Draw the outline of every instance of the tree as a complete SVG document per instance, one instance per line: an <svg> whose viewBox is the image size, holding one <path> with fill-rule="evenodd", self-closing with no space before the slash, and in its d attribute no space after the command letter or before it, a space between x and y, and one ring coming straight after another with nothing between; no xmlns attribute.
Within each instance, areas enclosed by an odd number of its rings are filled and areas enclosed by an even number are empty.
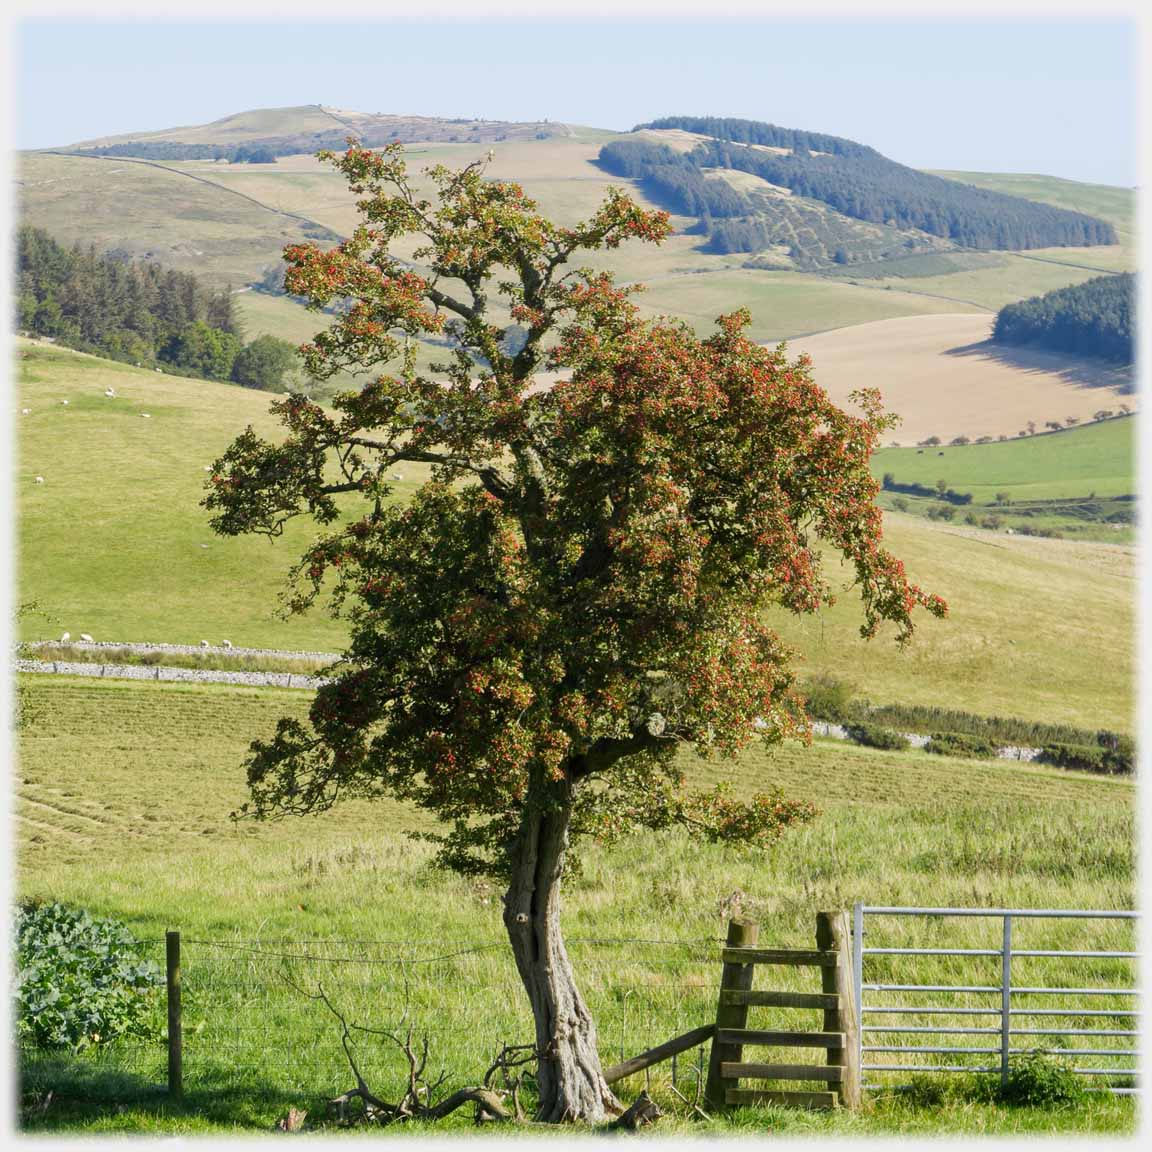
<svg viewBox="0 0 1152 1152"><path fill-rule="evenodd" d="M746 339L747 312L726 316L704 341L679 322L645 321L611 275L572 265L578 254L638 239L659 243L670 231L666 213L644 211L616 188L588 221L566 229L544 219L517 184L484 179L482 165L426 170L435 199L422 199L410 183L399 144L374 153L351 142L346 154L320 153L346 175L365 221L348 240L325 252L312 243L287 247L287 288L319 309L338 296L352 303L301 352L318 378L398 363L326 410L297 394L273 403L288 435L275 445L246 430L214 464L205 499L216 532L279 534L286 519L306 512L331 530L302 556L292 608L306 610L327 586L351 628L344 669L316 693L307 724L288 718L250 748L246 812L259 818L323 810L345 795L396 795L438 815L439 862L461 873L494 876L505 885L503 920L535 1018L540 1119L597 1121L619 1107L602 1075L593 1020L576 985L560 928L561 883L577 838L683 826L711 840L767 844L814 809L771 792L738 799L725 789L689 792L674 757L684 744L729 757L755 737L771 742L808 732L786 647L760 617L769 604L810 613L833 599L821 572L821 540L849 560L863 600L865 636L889 620L907 642L918 604L941 616L945 603L907 582L901 564L880 545L882 519L867 459L889 421L873 392L858 394L863 416L841 412L812 380L809 364ZM403 505L391 502L391 470L400 460L431 464L432 478ZM416 367L415 339L439 333L453 345L452 361L423 376ZM491 307L493 291L526 334L513 355ZM390 243L416 233L424 275L389 254ZM532 384L544 366L564 372L550 391ZM339 507L344 493L360 513Z"/></svg>
<svg viewBox="0 0 1152 1152"><path fill-rule="evenodd" d="M297 352L295 345L269 335L261 335L239 350L233 362L231 376L234 381L246 387L275 391L282 387L284 375L295 363Z"/></svg>
<svg viewBox="0 0 1152 1152"><path fill-rule="evenodd" d="M160 358L190 375L211 379L229 380L235 358L240 348L239 340L230 333L211 327L202 321L197 321L186 326L170 339L162 351Z"/></svg>

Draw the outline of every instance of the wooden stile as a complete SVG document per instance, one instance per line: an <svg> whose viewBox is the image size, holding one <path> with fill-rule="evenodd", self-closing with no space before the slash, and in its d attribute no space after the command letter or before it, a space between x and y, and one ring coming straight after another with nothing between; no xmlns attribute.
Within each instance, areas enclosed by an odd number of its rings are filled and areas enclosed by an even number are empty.
<svg viewBox="0 0 1152 1152"><path fill-rule="evenodd" d="M773 1080L839 1082L843 1080L843 1069L839 1066L831 1066L812 1064L786 1064L742 1062L722 1063L722 1074L725 1079L738 1079L743 1078Z"/></svg>
<svg viewBox="0 0 1152 1152"><path fill-rule="evenodd" d="M710 1062L706 1098L711 1107L744 1104L769 1103L808 1108L859 1107L860 1080L857 1056L858 1022L854 1003L850 942L846 913L818 913L815 950L756 947L757 926L734 921L729 924L727 943L721 954L724 962ZM755 971L759 964L817 968L820 972L821 992L790 992L751 989ZM823 1030L813 1031L747 1028L748 1009L753 1006L814 1009L823 1013ZM825 1064L750 1062L742 1057L745 1046L785 1048L823 1048L826 1052ZM740 1080L818 1082L829 1086L824 1090L787 1090L780 1088L741 1087Z"/></svg>
<svg viewBox="0 0 1152 1152"><path fill-rule="evenodd" d="M839 995L785 992L762 990L738 991L721 990L721 1003L776 1007L824 1009L839 1007Z"/></svg>
<svg viewBox="0 0 1152 1152"><path fill-rule="evenodd" d="M842 1032L771 1031L748 1029L724 1029L717 1032L717 1040L725 1044L754 1045L784 1047L816 1047L830 1049L844 1048L845 1038Z"/></svg>
<svg viewBox="0 0 1152 1152"><path fill-rule="evenodd" d="M746 947L728 947L722 950L722 960L727 963L797 966L822 966L833 967L839 963L839 955L836 951L791 949L762 949Z"/></svg>

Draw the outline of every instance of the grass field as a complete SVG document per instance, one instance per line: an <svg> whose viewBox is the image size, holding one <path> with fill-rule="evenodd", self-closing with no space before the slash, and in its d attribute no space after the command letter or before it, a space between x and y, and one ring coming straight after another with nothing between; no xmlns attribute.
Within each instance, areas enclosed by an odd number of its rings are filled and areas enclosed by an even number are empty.
<svg viewBox="0 0 1152 1152"><path fill-rule="evenodd" d="M274 544L259 538L217 539L199 505L206 466L248 422L268 436L275 433L265 393L134 369L63 350L21 342L19 404L31 408L30 416L18 416L19 597L39 602L55 621L25 620L24 639L55 639L65 630L102 640L189 643L227 639L238 645L335 651L342 649L342 626L319 612L284 622L274 615L287 571L315 530L297 522ZM859 611L850 592L824 619L781 617L778 627L801 651L809 671L827 670L866 685L875 702L898 700L1097 727L1131 728L1135 554L1121 547L1007 537L892 514L888 533L912 578L949 599L954 612L947 622L925 620L910 651L901 653L887 640L866 644L858 638ZM395 489L401 499L426 474L420 466L405 465ZM113 401L102 395L111 383L119 395Z"/></svg>
<svg viewBox="0 0 1152 1152"><path fill-rule="evenodd" d="M206 467L248 423L268 436L276 432L267 394L134 368L64 350L21 342L18 404L31 409L29 416L19 416L16 492L20 507L18 580L21 598L37 600L57 621L50 627L40 621L37 639L87 631L98 639L188 642L229 638L234 644L327 650L339 647L340 629L321 615L309 621L280 622L275 616L278 591L294 558L314 532L304 524L292 526L276 546L261 538L215 538L199 505ZM407 470L413 481L426 473L414 465ZM118 393L114 400L102 395L109 385Z"/></svg>
<svg viewBox="0 0 1152 1152"><path fill-rule="evenodd" d="M371 1026L394 1022L406 1000L414 1026L430 1033L433 1063L461 1083L478 1075L497 1040L521 1037L528 1021L502 938L497 893L488 885L440 873L429 866L430 848L400 834L425 820L393 803L350 802L324 815L285 824L233 824L227 814L245 798L240 764L248 741L306 706L306 694L198 685L99 684L27 677L35 721L21 736L16 802L19 895L63 900L124 919L151 941L173 926L184 932L186 1109L172 1109L155 1087L163 1078L162 1048L123 1046L101 1061L33 1061L23 1086L32 1098L53 1087L53 1106L29 1122L41 1130L264 1131L293 1104L321 1118L322 1100L349 1086L332 1019L291 985L313 992L318 980L355 1022ZM599 1023L602 1053L610 1060L711 1019L718 971L714 942L734 909L761 920L761 942L808 946L816 908L847 907L851 902L1129 908L1133 899L1133 788L1125 781L1004 763L969 762L819 743L746 752L734 766L686 759L694 785L727 774L741 791L772 785L816 801L821 815L764 853L691 843L676 833L583 850L583 870L570 881L565 915L574 963ZM1073 1113L952 1103L915 1110L883 1096L857 1117L765 1111L737 1113L726 1123L735 1130L863 1135L899 1132L1131 1131L1132 1103L1102 1098ZM1121 925L1094 936L1075 922L1061 922L1053 935L1024 934L1022 946L1126 947ZM397 1091L399 1068L387 1050L362 1037L356 1049L365 1073L387 1095ZM989 926L967 920L952 939L961 947L985 947ZM957 984L982 960L948 958L934 974ZM1112 986L1132 979L1126 964L1096 964L1092 979ZM1069 975L1041 959L1029 971L1068 987ZM652 1081L656 1097L673 1107L665 1064ZM922 947L940 939L930 926L900 940ZM708 1131L673 1118L656 1132ZM803 976L788 972L773 984L801 988ZM681 1088L690 1092L691 1060L680 1063ZM881 974L908 975L895 960Z"/></svg>
<svg viewBox="0 0 1152 1152"><path fill-rule="evenodd" d="M1133 494L1136 488L1135 419L1115 418L1069 429L989 444L951 447L946 445L931 449L885 448L872 457L873 474L878 478L891 471L899 482L914 482L934 486L941 477L958 492L971 492L976 503L992 503L997 492L1007 491L1014 501L1084 496L1094 493L1100 497Z"/></svg>

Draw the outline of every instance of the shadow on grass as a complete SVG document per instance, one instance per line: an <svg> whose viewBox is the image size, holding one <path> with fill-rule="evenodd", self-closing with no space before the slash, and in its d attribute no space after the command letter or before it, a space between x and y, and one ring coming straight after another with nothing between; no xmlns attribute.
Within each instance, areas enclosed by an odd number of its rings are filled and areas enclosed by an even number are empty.
<svg viewBox="0 0 1152 1152"><path fill-rule="evenodd" d="M239 1077L222 1068L197 1076L195 1083L187 1085L183 1100L172 1099L164 1081L102 1060L67 1053L26 1057L21 1065L19 1129L26 1132L131 1130L151 1132L238 1129L268 1131L291 1107L302 1108L319 1119L325 1115L325 1098L319 1094L272 1087L251 1076Z"/></svg>

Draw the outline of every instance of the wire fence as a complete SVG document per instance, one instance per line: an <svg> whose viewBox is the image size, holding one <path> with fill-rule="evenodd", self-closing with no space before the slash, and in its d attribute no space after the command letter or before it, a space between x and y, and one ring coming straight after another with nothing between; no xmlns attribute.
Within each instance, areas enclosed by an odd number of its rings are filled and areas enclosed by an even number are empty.
<svg viewBox="0 0 1152 1152"><path fill-rule="evenodd" d="M393 1031L428 1046L427 1073L450 1088L477 1083L504 1045L531 1044L534 1034L530 1008L506 938L348 941L183 938L182 942L183 1082L187 1097L308 1103L334 1097L355 1085L335 1010L348 1022L356 1065L378 1096L397 1099L407 1084L408 1063L402 1049L381 1032ZM998 1069L1005 1035L1014 1053L1038 1047L1064 1053L1081 1067L1102 1069L1097 1085L1130 1088L1137 1054L1136 919L1060 920L1056 928L1025 917L1016 928L1012 1000L1002 997L1003 934L994 916L884 918L875 909L866 935L858 935L856 978L866 1085L874 1089L893 1088L921 1070L971 1072ZM578 984L597 1024L600 1055L607 1066L716 1020L723 941L576 937L566 941ZM66 1072L71 1083L90 1081L95 1092L162 1091L168 1078L163 989L156 998L154 1039L118 1041L73 1057L21 1051L22 1084L26 1091L46 1091ZM706 1044L647 1071L654 1091L669 1083L690 1096L706 1075ZM764 986L783 992L819 992L806 969L779 967ZM787 1030L797 1026L794 1010L757 1008L756 1028ZM164 971L165 941L148 941L150 958ZM1106 989L1124 995L1084 997L1083 988ZM811 946L811 940L771 940L770 944Z"/></svg>
<svg viewBox="0 0 1152 1152"><path fill-rule="evenodd" d="M446 1084L477 1083L503 1046L533 1042L532 1015L507 940L214 940L186 937L182 940L183 1080L186 1095L253 1092L294 1100L333 1096L355 1085L334 1007L349 1024L357 1068L380 1095L399 1094L406 1082L408 1065L402 1050L379 1031L411 1032L418 1047L427 1039L429 1075L447 1074ZM714 1020L720 976L720 941L574 938L566 941L579 986L597 1023L599 1048L606 1065ZM158 1007L156 1040L121 1040L81 1057L90 1076L164 1085L168 1073L162 1002ZM702 1047L652 1071L653 1076L691 1089L704 1074L707 1052ZM21 1054L25 1082L47 1083L60 1060L29 1049ZM148 941L149 954L164 971L164 941Z"/></svg>

